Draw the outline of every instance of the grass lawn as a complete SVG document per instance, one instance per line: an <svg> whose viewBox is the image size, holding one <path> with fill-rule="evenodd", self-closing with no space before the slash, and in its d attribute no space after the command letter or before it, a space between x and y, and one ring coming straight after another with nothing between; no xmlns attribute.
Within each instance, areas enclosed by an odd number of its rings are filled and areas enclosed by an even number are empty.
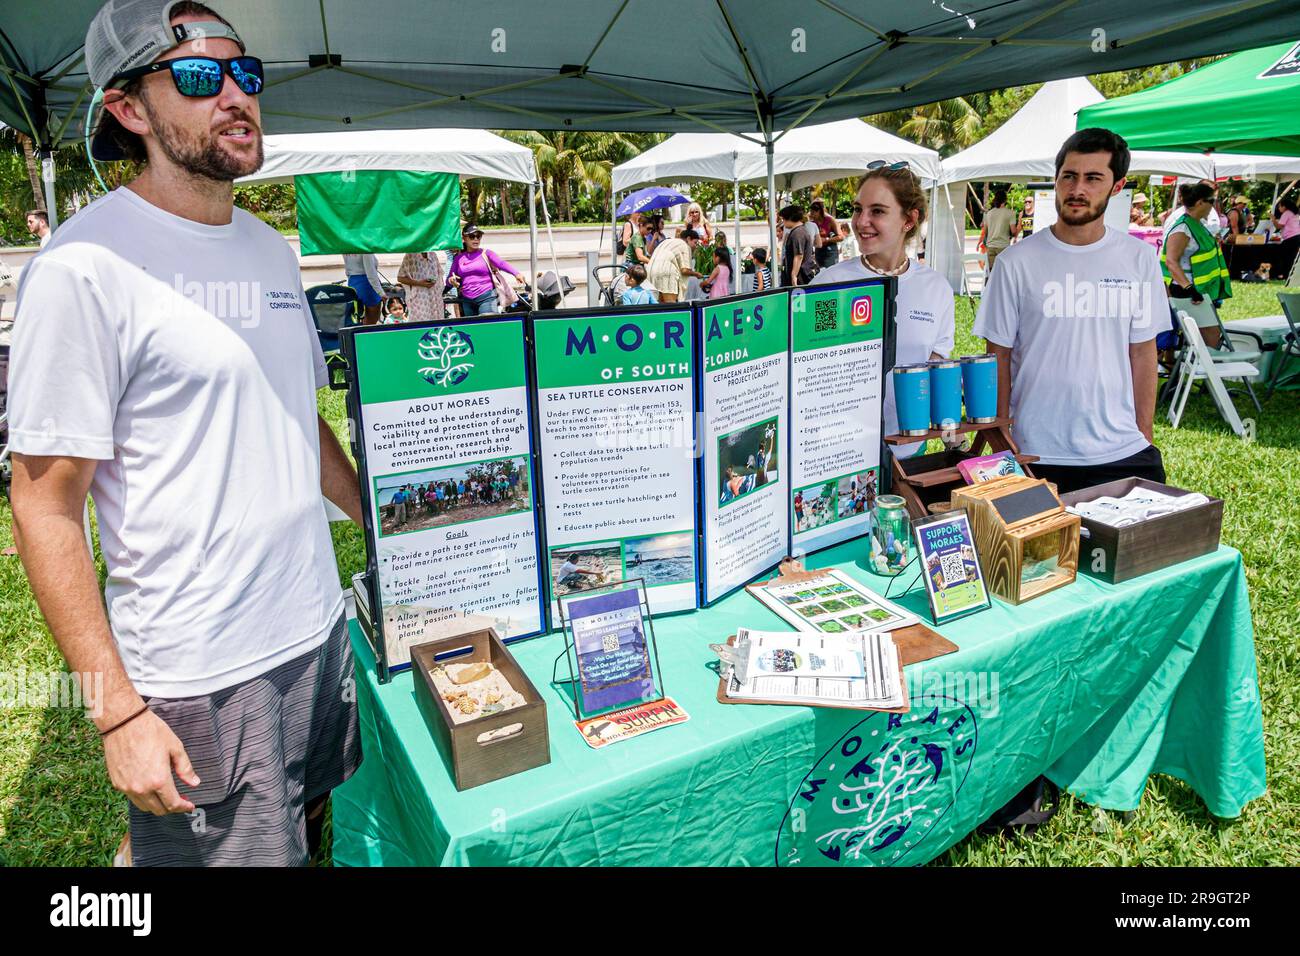
<svg viewBox="0 0 1300 956"><path fill-rule="evenodd" d="M1234 437L1203 393L1192 396L1181 429L1171 430L1157 414L1156 437L1173 484L1222 497L1226 501L1223 541L1243 552L1249 584L1264 712L1269 791L1234 820L1214 819L1191 789L1173 777L1153 776L1139 811L1129 815L1099 811L1066 795L1059 815L1034 838L1018 842L972 835L951 848L935 864L1130 865L1300 865L1300 789L1295 768L1300 766L1300 643L1300 510L1294 503L1300 491L1300 391L1277 392L1259 416L1245 399L1237 403L1243 416L1257 419L1257 439L1249 445ZM109 785L93 726L74 710L0 708L0 862L12 865L106 866L126 826L125 802ZM44 625L17 558L0 558L0 673L58 671L65 666ZM1275 296L1280 283L1238 286L1223 313L1226 320L1280 312ZM364 566L364 549L359 531L350 525L333 526L341 583ZM973 319L967 300L957 299L957 355L984 350L970 332ZM341 432L345 417L341 392L320 392L320 411ZM11 544L8 501L0 498L0 547Z"/></svg>

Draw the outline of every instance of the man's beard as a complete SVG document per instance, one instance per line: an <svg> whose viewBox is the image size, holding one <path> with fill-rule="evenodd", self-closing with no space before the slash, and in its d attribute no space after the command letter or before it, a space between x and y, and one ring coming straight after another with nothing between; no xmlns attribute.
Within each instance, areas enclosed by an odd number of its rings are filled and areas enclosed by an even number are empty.
<svg viewBox="0 0 1300 956"><path fill-rule="evenodd" d="M241 113L232 117L232 122L244 121L256 138L256 154L245 159L235 156L221 148L218 135L208 131L202 139L189 136L181 129L158 115L149 116L161 150L170 161L193 175L221 182L229 182L258 170L264 162L263 144L260 128L249 118Z"/></svg>
<svg viewBox="0 0 1300 956"><path fill-rule="evenodd" d="M1098 207L1089 207L1085 210L1076 210L1066 205L1058 198L1056 202L1058 219L1070 226L1080 226L1085 225L1103 217L1107 209L1110 198L1108 194L1101 201Z"/></svg>

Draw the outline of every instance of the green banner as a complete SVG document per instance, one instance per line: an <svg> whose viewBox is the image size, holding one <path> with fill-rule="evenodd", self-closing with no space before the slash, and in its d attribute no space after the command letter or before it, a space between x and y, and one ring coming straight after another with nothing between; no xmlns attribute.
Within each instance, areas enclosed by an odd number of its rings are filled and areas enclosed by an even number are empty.
<svg viewBox="0 0 1300 956"><path fill-rule="evenodd" d="M691 376L691 311L684 311L626 315L584 315L573 320L555 319L536 322L535 329L538 387L549 388L687 377Z"/></svg>
<svg viewBox="0 0 1300 956"><path fill-rule="evenodd" d="M365 332L355 333L361 401L366 404L428 398L526 385L524 338L521 321L513 320L406 329L385 327L381 333Z"/></svg>
<svg viewBox="0 0 1300 956"><path fill-rule="evenodd" d="M461 247L459 177L452 173L376 170L337 172L294 177L301 255L359 252L386 253L424 252Z"/></svg>
<svg viewBox="0 0 1300 956"><path fill-rule="evenodd" d="M789 347L789 292L783 291L703 308L702 334L705 340L706 370L714 370L787 351Z"/></svg>
<svg viewBox="0 0 1300 956"><path fill-rule="evenodd" d="M792 339L793 351L800 352L879 339L883 336L885 320L885 298L883 285L823 289L815 285L791 291Z"/></svg>

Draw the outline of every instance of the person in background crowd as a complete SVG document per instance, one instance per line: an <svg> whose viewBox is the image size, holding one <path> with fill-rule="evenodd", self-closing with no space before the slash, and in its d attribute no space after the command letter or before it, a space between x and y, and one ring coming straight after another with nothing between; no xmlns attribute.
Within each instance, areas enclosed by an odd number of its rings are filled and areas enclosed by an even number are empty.
<svg viewBox="0 0 1300 956"><path fill-rule="evenodd" d="M907 246L920 229L929 209L919 179L907 167L870 169L860 180L852 208L852 227L858 238L861 254L818 273L811 285L876 278L891 275L897 277L896 316L896 365L909 365L948 357L955 343L954 297L946 279L934 270L907 255ZM897 433L898 427L892 376L886 376L884 414L886 434ZM904 458L924 449L924 442L892 447L895 455Z"/></svg>
<svg viewBox="0 0 1300 956"><path fill-rule="evenodd" d="M50 239L51 233L48 214L44 209L36 209L26 212L26 223L29 233L33 236L38 238L40 248L44 248Z"/></svg>
<svg viewBox="0 0 1300 956"><path fill-rule="evenodd" d="M642 233L643 215L637 211L631 213L622 226L618 244L618 254L625 254L628 245L634 236Z"/></svg>
<svg viewBox="0 0 1300 956"><path fill-rule="evenodd" d="M647 270L649 280L659 294L660 301L665 303L680 301L685 291L687 277L703 278L693 267L693 255L701 240L699 235L687 227L680 238L665 239L657 246Z"/></svg>
<svg viewBox="0 0 1300 956"><path fill-rule="evenodd" d="M684 218L684 228L691 229L696 232L704 244L709 244L713 243L714 230L704 215L701 207L698 203L692 202L687 207Z"/></svg>
<svg viewBox="0 0 1300 956"><path fill-rule="evenodd" d="M719 245L713 249L714 266L712 271L702 284L710 299L722 298L731 294L731 258L729 250L725 246Z"/></svg>
<svg viewBox="0 0 1300 956"><path fill-rule="evenodd" d="M839 254L842 259L849 260L856 258L860 254L858 243L849 221L841 221L839 225L840 240L839 245Z"/></svg>
<svg viewBox="0 0 1300 956"><path fill-rule="evenodd" d="M652 225L638 217L634 230L626 244L624 254L624 266L629 267L636 264L648 265L651 255L647 252L648 240Z"/></svg>
<svg viewBox="0 0 1300 956"><path fill-rule="evenodd" d="M788 205L780 210L778 214L785 231L781 259L781 282L782 286L806 285L816 273L814 241L805 226L805 213L799 205Z"/></svg>
<svg viewBox="0 0 1300 956"><path fill-rule="evenodd" d="M509 273L518 282L522 281L523 276L507 262L495 253L482 247L483 231L472 223L465 225L462 231L463 249L452 258L449 282L460 290L460 305L463 318L495 313L499 311L496 282L502 271Z"/></svg>
<svg viewBox="0 0 1300 956"><path fill-rule="evenodd" d="M1130 225L1145 227L1151 226L1155 223L1148 211L1149 198L1143 192L1136 192L1132 198L1130 212Z"/></svg>
<svg viewBox="0 0 1300 956"><path fill-rule="evenodd" d="M818 230L817 244L815 250L815 258L819 269L829 267L839 261L840 253L840 232L838 222L826 212L823 200L817 199L810 202L809 213L810 221Z"/></svg>
<svg viewBox="0 0 1300 956"><path fill-rule="evenodd" d="M773 286L773 279L768 257L768 250L764 247L754 248L751 254L755 267L755 291L763 291L770 290Z"/></svg>
<svg viewBox="0 0 1300 956"><path fill-rule="evenodd" d="M1057 484L1062 493L1130 476L1165 481L1161 451L1152 443L1157 374L1155 336L1166 326L1168 310L1155 249L1137 237L1106 227L1104 216L1109 200L1124 187L1131 157L1126 141L1109 130L1089 127L1067 138L1055 158L1056 223L1005 251L984 290L973 331L998 358L998 415L1013 418L1013 437L1023 454L1039 456L1033 474ZM1064 285L1077 290L1094 290L1094 294L1062 296ZM1129 292L1113 297L1101 291L1109 287Z"/></svg>
<svg viewBox="0 0 1300 956"><path fill-rule="evenodd" d="M363 325L378 324L384 295L382 280L379 274L376 255L368 253L348 253L343 256L348 285L356 291L364 309Z"/></svg>
<svg viewBox="0 0 1300 956"><path fill-rule="evenodd" d="M1272 212L1271 219L1274 229L1281 240L1275 259L1279 260L1275 263L1274 275L1285 280L1292 268L1297 255L1300 251L1300 218L1295 200L1289 197L1283 197L1278 202Z"/></svg>
<svg viewBox="0 0 1300 956"><path fill-rule="evenodd" d="M644 265L637 263L627 267L625 274L626 285L620 297L620 303L625 306L636 305L655 304L658 300L653 291L642 287L647 277L647 271Z"/></svg>
<svg viewBox="0 0 1300 956"><path fill-rule="evenodd" d="M647 255L653 256L659 244L666 239L663 229L664 222L664 218L662 214L654 214L650 220L650 228L646 235L646 251Z"/></svg>
<svg viewBox="0 0 1300 956"><path fill-rule="evenodd" d="M987 253L986 277L991 272L997 256L1008 248L1021 229L1016 215L1007 205L1007 195L1005 189L999 189L994 193L992 207L986 212L981 230L978 247Z"/></svg>
<svg viewBox="0 0 1300 956"><path fill-rule="evenodd" d="M1179 198L1176 206L1162 215L1162 222L1164 230L1163 241L1167 241L1169 232L1186 210L1182 197L1183 190L1195 183L1188 182L1180 185L1176 191ZM1211 234L1217 238L1221 235L1224 227L1223 220L1212 201L1208 212L1202 221ZM1201 179L1198 183L1210 187L1212 196L1217 195L1217 184L1211 179Z"/></svg>
<svg viewBox="0 0 1300 956"><path fill-rule="evenodd" d="M1227 215L1227 232L1226 240L1232 242L1239 236L1246 235L1249 231L1250 224L1249 220L1250 216L1247 197L1241 194L1233 195Z"/></svg>
<svg viewBox="0 0 1300 956"><path fill-rule="evenodd" d="M407 287L405 308L408 316L403 321L423 322L442 319L444 315L444 292L446 283L440 256L437 252L406 253L399 268L398 282Z"/></svg>
<svg viewBox="0 0 1300 956"><path fill-rule="evenodd" d="M1180 299L1199 304L1206 295L1217 305L1232 295L1228 269L1218 242L1202 222L1213 202L1215 189L1203 182L1183 185L1181 196L1186 211L1171 224L1160 254L1162 269L1169 283L1167 293L1175 310ZM1217 321L1211 318L1197 322L1207 346L1217 349L1221 340L1221 332Z"/></svg>
<svg viewBox="0 0 1300 956"><path fill-rule="evenodd" d="M405 302L400 298L395 296L386 300L384 324L400 324L411 320L406 309Z"/></svg>
<svg viewBox="0 0 1300 956"><path fill-rule="evenodd" d="M351 775L361 760L353 659L323 496L362 523L358 474L317 409L316 390L329 384L328 372L302 288L299 261L280 234L234 204L233 181L262 167L261 108L263 69L227 20L198 2L105 3L88 26L83 55L90 85L104 92L89 118L90 156L101 162L133 159L140 174L84 207L25 269L14 330L12 391L13 511L19 553L38 604L72 672L102 680L94 716L110 782L129 798L130 865L305 866L316 847L329 793ZM102 597L81 519L88 492L94 499L107 574ZM211 304L211 289L239 285L263 289L249 313ZM199 75L180 68L179 59L218 58L219 70ZM268 494L255 493L240 478L253 475ZM108 814L93 798L78 813Z"/></svg>
<svg viewBox="0 0 1300 956"><path fill-rule="evenodd" d="M1019 219L1020 226L1019 233L1019 238L1024 239L1033 233L1034 227L1034 196L1032 192L1025 196Z"/></svg>

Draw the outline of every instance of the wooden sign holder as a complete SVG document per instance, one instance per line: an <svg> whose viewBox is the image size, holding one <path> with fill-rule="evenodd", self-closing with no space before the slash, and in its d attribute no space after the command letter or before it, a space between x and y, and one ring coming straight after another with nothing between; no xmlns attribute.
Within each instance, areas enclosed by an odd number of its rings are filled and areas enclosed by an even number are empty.
<svg viewBox="0 0 1300 956"><path fill-rule="evenodd" d="M964 508L968 514L989 592L1012 604L1017 605L1075 580L1078 568L1080 518L1065 511L1053 487L1044 480L1021 476L1008 476L990 481L954 489L951 500L952 508ZM1054 504L1009 522L998 510L997 500L1042 486ZM1055 556L1056 569L1044 578L1023 583L1022 574L1027 561L1041 560Z"/></svg>
<svg viewBox="0 0 1300 956"><path fill-rule="evenodd" d="M1006 451L1014 455L1028 476L1033 476L1027 465L1038 460L1036 456L1020 454L1010 434L1011 418L1000 418L988 423L961 422L949 429L934 429L921 436L889 435L882 440L892 447L942 437L946 434L977 432L971 451L948 450L904 459L891 455L892 490L904 498L910 515L915 519L930 514L929 504L950 501L953 488L967 486L956 464L963 460Z"/></svg>

